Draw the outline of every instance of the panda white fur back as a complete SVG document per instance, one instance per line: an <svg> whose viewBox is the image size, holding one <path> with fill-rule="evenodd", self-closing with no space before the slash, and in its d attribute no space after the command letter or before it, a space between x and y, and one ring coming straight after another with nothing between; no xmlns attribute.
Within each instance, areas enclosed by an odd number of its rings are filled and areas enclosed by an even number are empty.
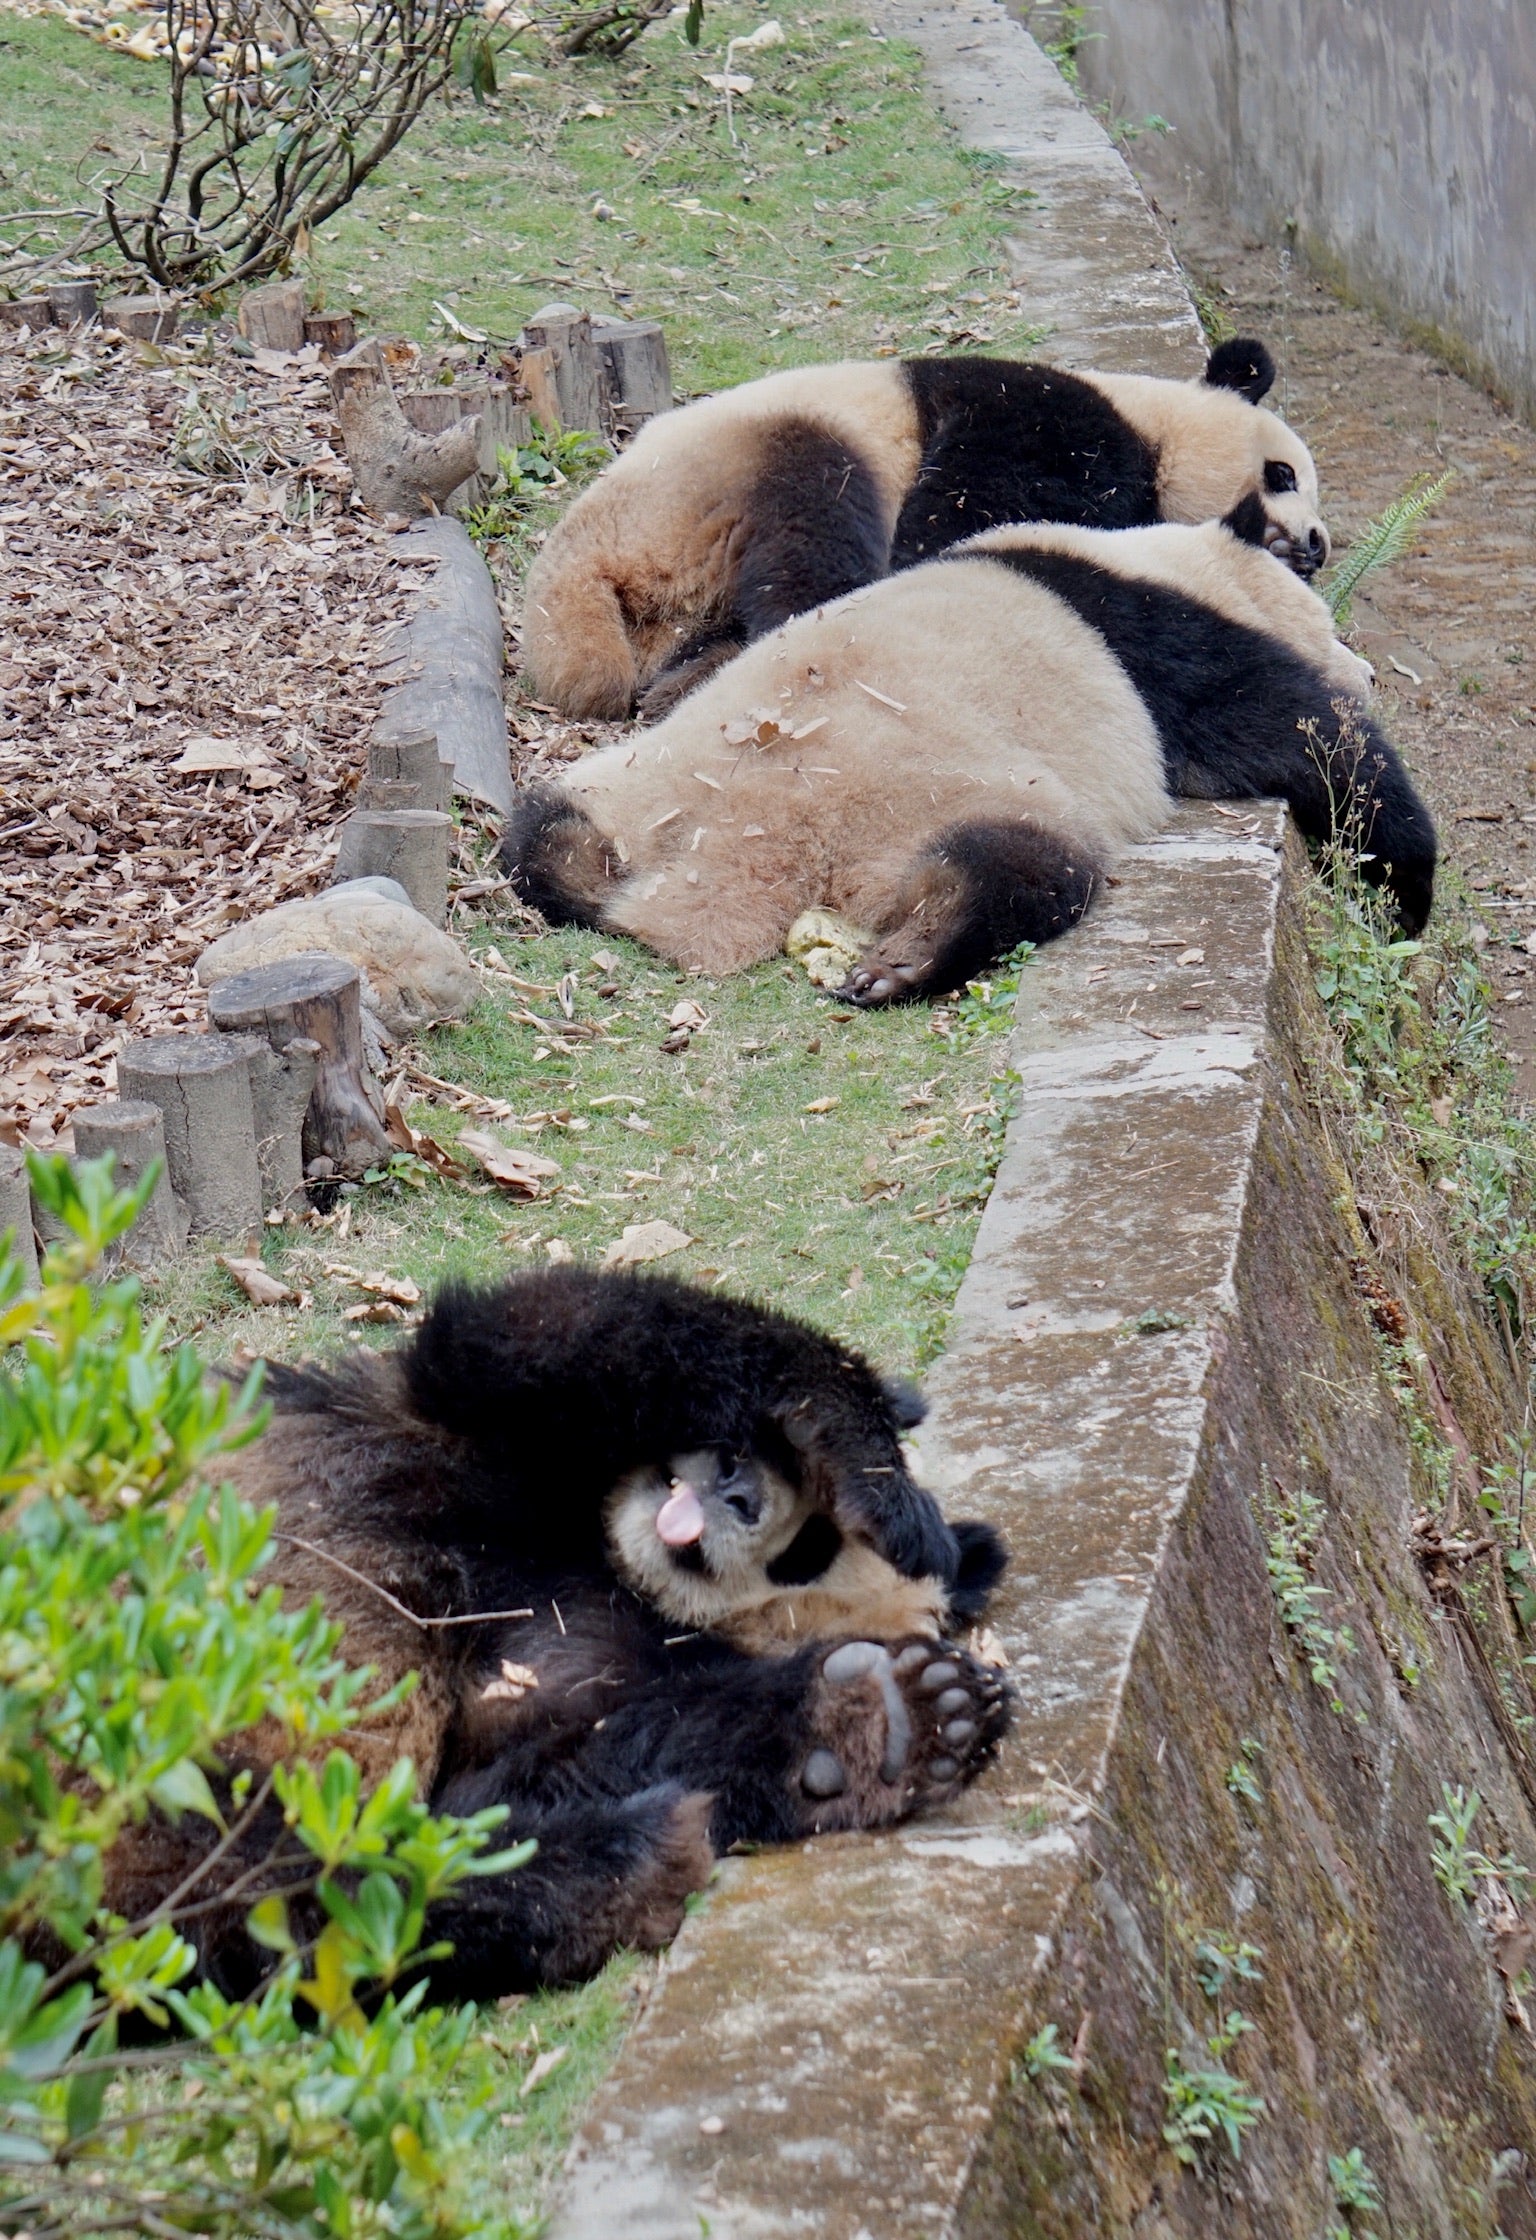
<svg viewBox="0 0 1536 2240"><path fill-rule="evenodd" d="M1328 552L1312 458L1296 434L1257 404L1274 377L1262 344L1235 341L1214 352L1201 380L1105 375L972 357L836 364L774 374L657 417L571 507L529 573L522 655L537 697L576 715L624 716L639 698L647 715L660 715L722 661L790 617L942 551L986 528L1029 519L1108 528L1220 518L1251 494L1264 506L1267 541L1301 573L1311 573Z"/></svg>
<svg viewBox="0 0 1536 2240"><path fill-rule="evenodd" d="M1173 795L1288 798L1309 835L1326 838L1337 821L1370 839L1366 873L1389 884L1411 927L1428 913L1435 856L1434 831L1393 750L1363 707L1370 672L1335 640L1323 602L1260 545L1216 523L1112 532L1050 527L1002 530L783 626L700 686L665 721L582 760L561 789L526 797L510 822L501 853L519 891L549 916L629 934L692 970L726 974L774 953L803 909L829 906L872 932L872 947L843 992L864 1003L950 989L1022 939L1049 940L1079 918L1117 851L1161 825ZM1263 532L1252 507L1236 517L1251 537Z"/></svg>

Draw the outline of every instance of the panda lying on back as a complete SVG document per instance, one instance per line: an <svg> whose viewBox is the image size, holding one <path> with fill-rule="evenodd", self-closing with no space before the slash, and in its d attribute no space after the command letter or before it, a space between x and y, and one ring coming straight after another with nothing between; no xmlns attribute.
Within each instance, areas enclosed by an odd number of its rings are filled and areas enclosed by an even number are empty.
<svg viewBox="0 0 1536 2240"><path fill-rule="evenodd" d="M549 918L631 935L688 968L720 975L773 955L803 910L827 906L872 932L872 944L841 994L863 1005L951 990L1024 939L1044 943L1080 918L1115 851L1159 828L1171 798L1284 797L1309 839L1344 839L1416 933L1431 909L1435 831L1393 748L1363 707L1370 671L1335 639L1325 604L1262 546L1263 512L1251 499L1226 523L1104 532L1070 528L1003 529L781 628L698 689L664 722L581 760L562 787L530 793L513 812L500 852L518 892Z"/></svg>
<svg viewBox="0 0 1536 2240"><path fill-rule="evenodd" d="M883 1384L860 1357L800 1323L672 1280L567 1268L443 1294L406 1346L320 1370L271 1370L276 1416L259 1441L229 1458L229 1473L250 1501L278 1509L272 1579L293 1603L317 1596L343 1625L346 1661L373 1666L381 1690L417 1671L415 1692L348 1736L369 1787L409 1755L425 1798L445 1813L508 1805L507 1839L538 1838L531 1864L465 1884L429 1912L425 1942L453 1945L430 1969L436 1997L482 1997L587 1975L618 1946L664 1943L726 1846L886 1824L956 1794L989 1760L1008 1717L998 1674L938 1638L943 1627L978 1616L1005 1563L998 1535L981 1523L951 1528L909 1475L898 1435L923 1412L913 1393ZM208 1821L152 1815L122 1837L108 1858L106 1904L136 1922L186 1887L200 1900L183 1926L208 1977L242 1995L270 1963L246 1936L245 1909L284 1876L282 1815L273 1803L227 1848ZM225 1757L260 1779L282 1742L261 1729ZM242 1902L213 1910L207 1901L238 1881Z"/></svg>
<svg viewBox="0 0 1536 2240"><path fill-rule="evenodd" d="M1261 342L1229 340L1212 353L1202 380L1071 373L1046 365L971 357L828 365L775 374L657 417L566 513L529 574L522 653L537 697L575 715L621 718L637 703L653 719L748 643L790 618L996 526L1034 520L1108 529L1221 518L1250 496L1263 510L1264 541L1306 577L1328 557L1313 460L1298 436L1258 403L1274 382L1274 364Z"/></svg>

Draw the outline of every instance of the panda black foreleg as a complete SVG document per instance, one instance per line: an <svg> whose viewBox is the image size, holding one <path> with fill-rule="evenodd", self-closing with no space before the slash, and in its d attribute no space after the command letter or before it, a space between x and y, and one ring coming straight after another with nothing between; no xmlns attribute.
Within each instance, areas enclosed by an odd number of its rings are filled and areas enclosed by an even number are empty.
<svg viewBox="0 0 1536 2240"><path fill-rule="evenodd" d="M1255 798L1271 794L1286 800L1305 839L1319 846L1336 847L1357 861L1363 877L1391 893L1406 932L1416 936L1427 920L1433 899L1438 840L1432 819L1387 735L1363 709L1320 702L1298 722L1259 718L1215 753L1194 753L1174 781L1176 791L1193 798Z"/></svg>
<svg viewBox="0 0 1536 2240"><path fill-rule="evenodd" d="M1099 885L1103 868L1092 851L1023 819L1007 823L976 821L954 825L938 835L915 860L877 931L871 946L837 996L865 1007L945 993L980 973L1023 941L1042 944L1063 934L1082 917Z"/></svg>
<svg viewBox="0 0 1536 2240"><path fill-rule="evenodd" d="M890 528L878 483L864 457L830 431L811 422L788 420L774 428L768 457L745 494L732 544L737 553L727 610L670 655L641 697L640 711L645 720L656 721L745 646L791 619L881 579L889 570Z"/></svg>
<svg viewBox="0 0 1536 2240"><path fill-rule="evenodd" d="M658 1949L678 1933L689 1896L708 1885L716 1857L708 1834L712 1799L669 1781L655 1781L620 1799L582 1799L545 1811L530 1810L497 1793L494 1767L450 1784L435 1809L468 1812L492 1802L512 1802L513 1812L497 1841L507 1845L533 1836L539 1848L527 1864L510 1872L469 1879L428 1911L423 1943L451 1942L452 1954L429 1963L434 1998L482 2000L536 1987L580 1981L596 1972L617 1948Z"/></svg>
<svg viewBox="0 0 1536 2240"><path fill-rule="evenodd" d="M747 642L746 630L734 617L719 626L711 625L693 634L667 658L638 700L637 712L642 722L651 723L662 721L678 703L741 651Z"/></svg>
<svg viewBox="0 0 1536 2240"><path fill-rule="evenodd" d="M672 1671L610 1703L580 1743L537 1764L527 1747L515 1743L493 1764L447 1784L434 1801L439 1809L466 1810L497 1800L513 1803L516 1828L519 1799L546 1809L580 1798L622 1798L657 1780L714 1798L709 1824L715 1845L788 1840L827 1829L886 1825L955 1793L982 1770L1009 1720L1008 1694L1000 1674L955 1648L927 1637L896 1641L819 1641L788 1657L751 1658L705 1636L684 1648Z"/></svg>

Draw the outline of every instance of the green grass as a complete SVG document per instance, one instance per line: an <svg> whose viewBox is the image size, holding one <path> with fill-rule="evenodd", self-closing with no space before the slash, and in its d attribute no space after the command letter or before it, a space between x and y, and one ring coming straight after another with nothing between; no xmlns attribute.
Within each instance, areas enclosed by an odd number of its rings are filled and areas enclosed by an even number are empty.
<svg viewBox="0 0 1536 2240"><path fill-rule="evenodd" d="M457 1112L445 1098L412 1106L412 1122L448 1147L467 1126L536 1150L561 1168L532 1203L475 1182L391 1178L348 1194L331 1233L274 1232L267 1259L310 1303L302 1309L243 1309L231 1281L213 1265L188 1263L166 1282L174 1320L217 1325L217 1344L284 1353L339 1343L360 1293L323 1272L328 1265L386 1268L427 1288L444 1277L544 1264L551 1241L593 1260L630 1225L665 1219L694 1241L666 1259L667 1270L799 1311L899 1371L919 1366L936 1351L990 1183L1009 1101L1003 1038L1016 981L1005 975L958 1007L863 1014L836 1007L784 960L719 983L685 978L618 938L571 932L530 937L505 930L472 938L497 991L462 1025L437 1031L421 1058L437 1077L511 1107L505 1120ZM671 1011L685 999L701 1003L709 1020L684 1053L663 1052ZM575 1028L597 1031L571 1045L520 1016L564 1022L556 991L565 980Z"/></svg>
<svg viewBox="0 0 1536 2240"><path fill-rule="evenodd" d="M700 50L687 47L677 17L657 25L623 61L547 62L528 40L502 52L499 104L478 110L461 97L434 106L351 207L325 227L313 250L314 283L330 305L352 304L366 326L443 337L434 299L467 324L510 339L533 310L557 295L590 310L662 319L685 393L828 356L920 349L948 341L1020 351L1035 340L1007 287L1002 235L1027 221L1028 192L1001 173L996 158L960 149L927 104L914 51L872 35L867 20L813 7L782 18L789 44L737 59L757 83L736 105L738 148L703 73L721 68L725 40L766 20L766 9L711 9ZM0 212L83 201L77 170L90 180L155 147L162 69L101 47L49 20L0 17Z"/></svg>

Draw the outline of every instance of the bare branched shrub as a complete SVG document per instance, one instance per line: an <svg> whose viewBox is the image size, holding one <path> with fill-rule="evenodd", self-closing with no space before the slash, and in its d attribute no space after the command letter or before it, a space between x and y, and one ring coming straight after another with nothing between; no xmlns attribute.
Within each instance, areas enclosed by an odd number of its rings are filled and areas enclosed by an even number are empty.
<svg viewBox="0 0 1536 2240"><path fill-rule="evenodd" d="M346 204L402 137L452 72L454 41L467 20L465 0L353 0L351 7L321 7L316 0L166 0L165 18L171 44L170 131L158 174L148 185L140 171L122 176L105 191L105 214L120 252L162 287L177 289L247 283L281 270L313 229Z"/></svg>
<svg viewBox="0 0 1536 2240"><path fill-rule="evenodd" d="M613 58L625 52L651 23L670 13L674 0L595 0L595 4L574 7L562 17L555 38L556 51L566 56L596 52ZM697 43L697 28L690 32L691 43Z"/></svg>

